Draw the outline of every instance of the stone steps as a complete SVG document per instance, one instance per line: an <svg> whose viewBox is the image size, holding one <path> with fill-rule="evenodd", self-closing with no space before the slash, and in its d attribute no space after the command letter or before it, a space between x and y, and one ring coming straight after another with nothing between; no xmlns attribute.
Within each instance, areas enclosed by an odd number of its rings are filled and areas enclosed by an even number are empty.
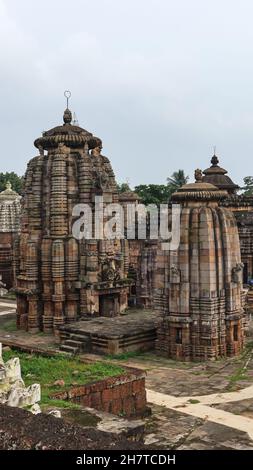
<svg viewBox="0 0 253 470"><path fill-rule="evenodd" d="M90 350L90 343L89 339L86 334L79 334L75 333L65 332L65 334L61 334L61 341L60 350L62 351L69 352L72 354L77 354L83 352L89 352Z"/></svg>
<svg viewBox="0 0 253 470"><path fill-rule="evenodd" d="M70 354L74 355L78 354L79 350L79 348L77 347L72 346L64 344L63 344L61 345L60 346L60 350L64 352L70 353Z"/></svg>
<svg viewBox="0 0 253 470"><path fill-rule="evenodd" d="M69 346L81 348L82 347L82 343L83 342L79 341L72 339L67 339L64 343L64 344Z"/></svg>

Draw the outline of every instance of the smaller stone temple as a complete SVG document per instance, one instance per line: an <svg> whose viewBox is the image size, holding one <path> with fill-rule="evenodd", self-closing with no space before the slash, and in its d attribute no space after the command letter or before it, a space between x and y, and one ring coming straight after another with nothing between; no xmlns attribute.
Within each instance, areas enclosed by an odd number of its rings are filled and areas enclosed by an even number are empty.
<svg viewBox="0 0 253 470"><path fill-rule="evenodd" d="M239 354L244 344L245 316L243 307L244 303L244 294L242 282L242 275L243 265L241 261L239 238L236 221L231 211L218 205L228 196L227 191L222 190L211 184L202 180L201 170L196 170L196 182L192 184L186 184L174 193L172 202L181 204L181 220L180 243L177 251L158 251L156 266L156 283L155 288L157 303L157 309L163 313L163 320L159 323L156 347L158 353L175 359L186 360L202 360L215 359L222 356L231 356Z"/></svg>
<svg viewBox="0 0 253 470"><path fill-rule="evenodd" d="M4 283L7 289L13 288L14 279L13 250L15 238L19 232L20 228L21 196L12 190L11 184L7 182L5 191L0 193L0 274L2 282Z"/></svg>

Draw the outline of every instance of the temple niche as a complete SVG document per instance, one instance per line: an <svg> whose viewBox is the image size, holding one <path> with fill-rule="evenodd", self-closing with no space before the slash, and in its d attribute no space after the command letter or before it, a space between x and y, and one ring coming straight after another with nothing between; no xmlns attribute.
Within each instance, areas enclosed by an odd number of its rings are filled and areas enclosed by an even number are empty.
<svg viewBox="0 0 253 470"><path fill-rule="evenodd" d="M11 183L6 183L6 189L0 193L0 270L1 282L6 289L8 290L14 286L14 262L13 251L15 240L18 235L20 228L20 220L21 202L20 204L21 197L19 194L12 190Z"/></svg>
<svg viewBox="0 0 253 470"><path fill-rule="evenodd" d="M107 240L91 238L78 240L72 236L72 226L76 218L72 216L73 207L78 204L88 204L94 213L95 197L102 196L104 205L118 202L118 194L114 174L108 158L101 154L102 144L101 140L82 128L72 124L72 115L68 107L64 113L64 123L46 132L34 142L39 154L28 163L25 178L23 208L21 220L21 235L19 244L16 248L16 257L19 261L17 268L17 327L36 333L40 330L48 333L53 332L57 335L60 326L88 316L117 316L128 306L129 287L131 283L127 278L129 262L128 240Z"/></svg>
<svg viewBox="0 0 253 470"><path fill-rule="evenodd" d="M219 205L228 195L227 191L219 189L215 186L202 180L201 172L197 171L195 183L185 185L173 195L172 202L181 204L181 222L180 243L177 251L166 251L158 250L157 257L157 270L155 291L158 304L156 308L162 312L163 318L159 324L156 345L157 353L176 359L187 360L201 360L216 359L222 356L232 356L240 353L244 343L244 333L246 320L243 307L245 293L242 282L242 275L243 265L241 261L238 232L235 218L230 210Z"/></svg>

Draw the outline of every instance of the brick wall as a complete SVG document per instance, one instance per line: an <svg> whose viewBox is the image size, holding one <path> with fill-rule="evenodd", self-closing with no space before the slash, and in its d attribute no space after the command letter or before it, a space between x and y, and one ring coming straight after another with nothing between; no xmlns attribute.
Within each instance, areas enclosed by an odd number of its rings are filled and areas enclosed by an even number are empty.
<svg viewBox="0 0 253 470"><path fill-rule="evenodd" d="M114 414L127 417L143 416L146 413L147 407L145 384L145 373L135 369L129 369L126 373L122 375L114 377L110 377L103 380L88 384L71 387L69 390L62 392L54 393L52 398L69 400L78 404Z"/></svg>

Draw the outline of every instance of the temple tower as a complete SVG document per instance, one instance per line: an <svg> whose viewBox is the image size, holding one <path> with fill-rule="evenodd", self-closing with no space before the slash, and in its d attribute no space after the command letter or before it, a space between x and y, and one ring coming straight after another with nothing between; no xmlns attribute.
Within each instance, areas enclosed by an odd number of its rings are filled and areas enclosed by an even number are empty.
<svg viewBox="0 0 253 470"><path fill-rule="evenodd" d="M11 183L6 183L6 189L0 193L0 273L3 282L8 290L13 287L14 281L14 269L13 248L17 234L19 233L20 227L20 216L21 206L20 202L21 198L19 194L12 190Z"/></svg>
<svg viewBox="0 0 253 470"><path fill-rule="evenodd" d="M163 319L158 328L158 338L156 344L157 352L174 359L187 360L200 360L215 359L222 356L232 356L241 352L244 342L244 334L245 320L243 306L242 270L238 232L236 222L232 212L223 207L219 207L219 202L227 197L227 192L219 189L210 183L203 182L200 170L197 170L195 183L185 185L173 194L173 202L181 204L181 218L180 243L177 251L158 252L157 261L157 271L155 293L157 308L163 313Z"/></svg>
<svg viewBox="0 0 253 470"><path fill-rule="evenodd" d="M219 166L219 161L218 157L214 154L211 160L211 166L203 171L203 175L202 181L208 183L212 184L222 190L226 190L228 193L228 195L234 195L239 190L239 186L235 184L227 174L227 170Z"/></svg>
<svg viewBox="0 0 253 470"><path fill-rule="evenodd" d="M103 208L109 203L118 202L118 194L114 174L108 158L101 155L102 141L83 128L72 124L72 112L67 108L64 113L63 124L43 133L42 137L35 140L35 146L40 153L28 163L25 179L23 208L21 222L21 235L16 257L20 260L17 269L17 326L32 332L42 331L58 333L60 325L77 320L87 315L98 315L113 316L119 314L127 305L129 288L126 280L128 262L125 258L128 252L125 240L110 240L96 239L92 233L89 239L76 239L72 233L73 222L80 216L73 213L73 208L78 204L87 204L94 213L95 196L103 197Z"/></svg>

